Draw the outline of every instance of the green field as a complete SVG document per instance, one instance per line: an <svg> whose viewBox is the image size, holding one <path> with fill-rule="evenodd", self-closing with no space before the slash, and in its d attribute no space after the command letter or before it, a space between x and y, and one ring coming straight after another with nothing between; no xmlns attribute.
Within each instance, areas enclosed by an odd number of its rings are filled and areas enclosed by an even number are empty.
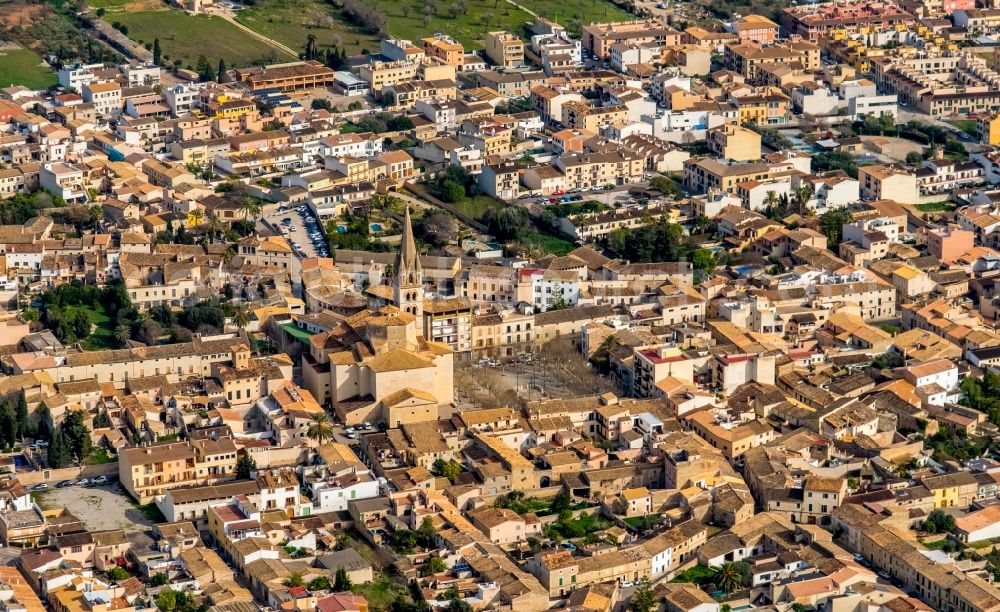
<svg viewBox="0 0 1000 612"><path fill-rule="evenodd" d="M87 5L95 10L100 8L109 9L119 9L130 3L133 0L87 0Z"/></svg>
<svg viewBox="0 0 1000 612"><path fill-rule="evenodd" d="M489 31L504 30L518 33L523 24L533 19L528 13L509 4L503 0L464 0L465 12L453 17L449 10L451 3L436 2L436 12L428 16L427 25L424 25L423 0L371 0L370 4L388 16L390 33L394 36L415 41L430 36L437 32L446 33L464 45L467 50L484 48L483 34Z"/></svg>
<svg viewBox="0 0 1000 612"><path fill-rule="evenodd" d="M316 36L320 49L324 51L335 44L351 53L359 53L364 50L375 51L379 48L379 38L347 22L336 8L321 0L265 0L253 6L245 8L237 13L237 20L242 24L270 38L295 49L304 50L308 36L312 34Z"/></svg>
<svg viewBox="0 0 1000 612"><path fill-rule="evenodd" d="M21 85L33 89L44 89L56 83L57 77L42 61L38 55L28 49L21 47L15 50L5 51L0 51L0 87L7 87L11 85Z"/></svg>
<svg viewBox="0 0 1000 612"><path fill-rule="evenodd" d="M516 0L518 4L538 14L561 24L574 33L579 33L581 26L597 22L618 21L636 19L635 16L616 6L607 0L579 0L575 2L562 3L543 0Z"/></svg>
<svg viewBox="0 0 1000 612"><path fill-rule="evenodd" d="M499 209L505 207L502 202L486 195L477 195L471 198L467 197L462 201L451 203L451 206L470 217L480 221L488 208L495 208Z"/></svg>
<svg viewBox="0 0 1000 612"><path fill-rule="evenodd" d="M67 306L65 309L70 317L78 310L84 310L89 314L90 319L94 326L92 334L82 342L83 350L100 350L116 348L120 348L120 344L114 334L114 321L108 317L103 308L89 308L85 306Z"/></svg>
<svg viewBox="0 0 1000 612"><path fill-rule="evenodd" d="M235 67L264 63L291 60L288 54L259 41L232 24L217 16L198 15L193 16L178 10L161 11L113 13L113 20L127 26L129 37L141 44L151 44L155 38L159 38L165 63L181 58L184 68L196 66L199 56L205 56L213 68L222 57L228 66Z"/></svg>
<svg viewBox="0 0 1000 612"><path fill-rule="evenodd" d="M973 136L977 136L978 132L977 121L970 119L957 119L955 120L948 120L947 122L962 131Z"/></svg>

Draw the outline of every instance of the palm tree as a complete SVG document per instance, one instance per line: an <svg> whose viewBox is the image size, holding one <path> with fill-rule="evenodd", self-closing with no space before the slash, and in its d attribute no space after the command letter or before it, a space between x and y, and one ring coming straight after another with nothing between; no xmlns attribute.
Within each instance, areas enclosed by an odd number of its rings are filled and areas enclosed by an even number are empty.
<svg viewBox="0 0 1000 612"><path fill-rule="evenodd" d="M236 252L231 248L227 248L227 250L223 252L222 257L222 262L228 266L236 256Z"/></svg>
<svg viewBox="0 0 1000 612"><path fill-rule="evenodd" d="M807 209L807 204L813 195L813 188L807 185L803 185L795 190L795 197L797 212L801 214Z"/></svg>
<svg viewBox="0 0 1000 612"><path fill-rule="evenodd" d="M727 562L712 569L713 574L713 578L718 587L727 593L732 593L741 590L745 584L745 573L741 564L733 562Z"/></svg>
<svg viewBox="0 0 1000 612"><path fill-rule="evenodd" d="M249 324L251 316L251 312L249 307L245 302L235 307L233 314L233 322L241 331Z"/></svg>
<svg viewBox="0 0 1000 612"><path fill-rule="evenodd" d="M214 243L216 236L221 232L223 225L220 218L215 213L209 213L207 216L207 221L208 225L207 229L210 236L210 240Z"/></svg>
<svg viewBox="0 0 1000 612"><path fill-rule="evenodd" d="M94 204L88 207L88 215L94 219L94 224L95 232L103 216L103 206L99 204Z"/></svg>
<svg viewBox="0 0 1000 612"><path fill-rule="evenodd" d="M114 333L117 340L124 346L130 338L130 332L129 327L123 324L119 324L115 329Z"/></svg>
<svg viewBox="0 0 1000 612"><path fill-rule="evenodd" d="M189 225L192 227L196 227L200 225L205 216L204 212L200 209L196 208L189 212L188 216L189 220Z"/></svg>
<svg viewBox="0 0 1000 612"><path fill-rule="evenodd" d="M763 203L767 209L771 209L779 203L779 198L777 194L774 190L769 190L764 198Z"/></svg>
<svg viewBox="0 0 1000 612"><path fill-rule="evenodd" d="M247 196L241 202L239 209L244 216L245 221L252 216L255 221L261 212L261 204L251 197Z"/></svg>
<svg viewBox="0 0 1000 612"><path fill-rule="evenodd" d="M332 438L333 432L333 424L329 416L325 411L314 415L307 431L307 436L316 441L321 445L327 440Z"/></svg>

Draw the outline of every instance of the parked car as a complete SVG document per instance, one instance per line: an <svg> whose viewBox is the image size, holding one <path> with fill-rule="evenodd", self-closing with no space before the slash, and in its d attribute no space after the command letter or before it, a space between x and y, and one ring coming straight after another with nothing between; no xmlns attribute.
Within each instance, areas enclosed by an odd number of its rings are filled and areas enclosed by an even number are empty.
<svg viewBox="0 0 1000 612"><path fill-rule="evenodd" d="M109 481L108 477L102 475L95 478L91 480L91 484L96 485L100 485L108 483Z"/></svg>
<svg viewBox="0 0 1000 612"><path fill-rule="evenodd" d="M56 485L57 488L65 488L73 485L75 481L69 480L63 480Z"/></svg>
<svg viewBox="0 0 1000 612"><path fill-rule="evenodd" d="M81 478L80 480L76 481L75 485L79 485L82 486L90 484L90 483L89 479L85 478Z"/></svg>
<svg viewBox="0 0 1000 612"><path fill-rule="evenodd" d="M43 490L48 489L48 485L45 483L41 483L32 487L32 490Z"/></svg>

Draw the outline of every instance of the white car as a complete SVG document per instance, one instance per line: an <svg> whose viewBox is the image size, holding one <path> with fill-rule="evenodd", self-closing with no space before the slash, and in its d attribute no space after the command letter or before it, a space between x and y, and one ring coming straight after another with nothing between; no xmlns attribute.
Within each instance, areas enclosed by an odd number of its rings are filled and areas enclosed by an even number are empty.
<svg viewBox="0 0 1000 612"><path fill-rule="evenodd" d="M103 476L94 477L96 478L92 479L91 484L97 485L101 485L109 482L108 476Z"/></svg>

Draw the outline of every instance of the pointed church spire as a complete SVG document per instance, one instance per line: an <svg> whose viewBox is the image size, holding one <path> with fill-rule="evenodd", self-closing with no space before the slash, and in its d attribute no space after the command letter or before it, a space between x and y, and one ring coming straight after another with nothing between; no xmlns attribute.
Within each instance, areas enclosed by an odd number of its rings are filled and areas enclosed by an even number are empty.
<svg viewBox="0 0 1000 612"><path fill-rule="evenodd" d="M395 264L397 276L404 278L404 282L412 284L411 280L403 276L406 273L413 273L420 270L420 264L413 234L409 205L405 209L404 220L400 245Z"/></svg>
<svg viewBox="0 0 1000 612"><path fill-rule="evenodd" d="M421 317L423 308L423 277L422 268L413 233L409 207L407 205L405 212L400 247L395 260L395 267L393 281L393 291L396 304L402 311Z"/></svg>

